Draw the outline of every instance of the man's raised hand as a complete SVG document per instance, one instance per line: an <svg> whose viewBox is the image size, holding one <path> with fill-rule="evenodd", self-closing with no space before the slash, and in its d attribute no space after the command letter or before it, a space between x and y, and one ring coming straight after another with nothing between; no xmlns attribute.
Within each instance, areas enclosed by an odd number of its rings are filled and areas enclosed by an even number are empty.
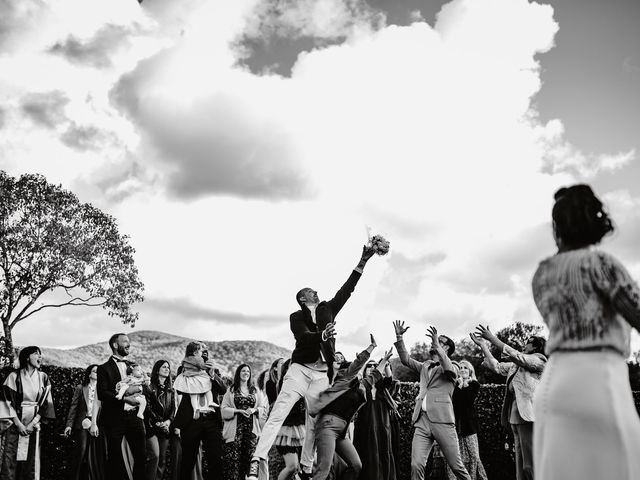
<svg viewBox="0 0 640 480"><path fill-rule="evenodd" d="M404 321L396 320L393 323L396 336L402 336L410 327L408 326L404 327Z"/></svg>
<svg viewBox="0 0 640 480"><path fill-rule="evenodd" d="M377 344L373 335L374 334L370 334L370 343L373 348L376 348L377 346Z"/></svg>
<svg viewBox="0 0 640 480"><path fill-rule="evenodd" d="M426 336L430 337L431 339L432 347L436 349L439 345L438 337L438 333L436 327L432 326L430 326L427 330Z"/></svg>

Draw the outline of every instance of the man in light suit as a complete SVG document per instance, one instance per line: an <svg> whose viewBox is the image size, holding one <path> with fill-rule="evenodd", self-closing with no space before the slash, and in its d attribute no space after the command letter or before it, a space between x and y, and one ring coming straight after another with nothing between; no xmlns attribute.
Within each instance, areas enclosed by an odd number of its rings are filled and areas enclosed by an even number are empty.
<svg viewBox="0 0 640 480"><path fill-rule="evenodd" d="M403 341L403 335L409 327L404 327L404 322L394 321L396 337L395 345L402 364L420 374L420 388L412 417L412 424L416 427L412 442L411 465L411 480L421 480L425 479L425 469L428 457L435 441L439 444L446 459L457 479L471 480L465 468L461 458L456 430L452 399L457 372L449 357L455 349L455 344L450 338L438 335L435 327L430 327L427 334L431 339L430 359L420 362L410 358Z"/></svg>
<svg viewBox="0 0 640 480"><path fill-rule="evenodd" d="M534 419L533 398L536 388L540 381L547 359L544 353L546 341L543 337L532 336L528 339L522 352L517 351L497 338L488 327L479 325L476 333L469 334L473 341L481 347L485 358L483 365L496 373L507 377L506 390L502 408L501 419L502 426L508 429L510 425L514 438L514 442L516 462L516 480L533 480L534 476L533 463L533 425ZM504 361L499 363L491 353L487 345L479 338L484 338L499 349Z"/></svg>

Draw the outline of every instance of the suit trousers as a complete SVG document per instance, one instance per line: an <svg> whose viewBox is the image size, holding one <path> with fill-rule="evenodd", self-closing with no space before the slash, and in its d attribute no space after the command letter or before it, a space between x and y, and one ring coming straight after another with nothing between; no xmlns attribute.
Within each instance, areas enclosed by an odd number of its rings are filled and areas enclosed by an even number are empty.
<svg viewBox="0 0 640 480"><path fill-rule="evenodd" d="M222 426L218 415L214 414L201 415L198 420L192 420L181 429L182 455L180 469L180 480L191 480L196 462L201 442L202 444L207 464L207 480L218 480L222 479Z"/></svg>
<svg viewBox="0 0 640 480"><path fill-rule="evenodd" d="M320 393L329 387L329 380L326 372L317 371L300 364L292 363L284 378L281 390L272 408L267 421L262 430L253 458L264 460L268 458L268 453L283 423L293 406L303 397L307 400L307 406L311 399L317 399ZM311 472L314 460L314 448L316 419L310 416L307 411L305 422L306 431L300 463L305 471Z"/></svg>
<svg viewBox="0 0 640 480"><path fill-rule="evenodd" d="M516 480L533 480L534 476L533 457L533 422L527 422L520 424L511 424L511 428L513 433L516 465Z"/></svg>
<svg viewBox="0 0 640 480"><path fill-rule="evenodd" d="M334 462L334 454L337 453L340 458L346 463L346 468L340 476L341 480L357 480L362 469L362 464L359 456L351 441L344 436L349 425L345 420L337 416L330 414L321 414L316 424L316 443L318 456L317 467L312 480L327 480L332 466Z"/></svg>
<svg viewBox="0 0 640 480"><path fill-rule="evenodd" d="M458 439L454 423L434 423L429 420L427 415L423 410L415 424L415 429L412 442L411 465L411 480L424 480L426 463L435 441L439 444L445 458L450 467L457 479L471 480L471 479L462 461L459 449Z"/></svg>
<svg viewBox="0 0 640 480"><path fill-rule="evenodd" d="M107 466L107 478L110 480L128 479L122 454L122 438L126 438L133 457L133 480L145 480L145 449L146 445L145 434L145 427L142 419L138 418L134 409L133 414L124 412L122 421L115 425L106 422L103 427L107 444L108 455Z"/></svg>

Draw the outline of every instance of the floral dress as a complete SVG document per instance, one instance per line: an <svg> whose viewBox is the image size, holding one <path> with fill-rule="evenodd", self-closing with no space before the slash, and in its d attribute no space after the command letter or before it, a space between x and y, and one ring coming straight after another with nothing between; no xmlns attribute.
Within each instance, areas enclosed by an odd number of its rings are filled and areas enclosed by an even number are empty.
<svg viewBox="0 0 640 480"><path fill-rule="evenodd" d="M235 441L225 444L223 464L226 465L225 480L244 480L247 473L251 459L257 444L257 438L253 431L253 420L252 416L248 417L238 413L236 415L236 432ZM241 409L255 408L257 403L256 394L252 393L246 396L237 391L234 395L235 408Z"/></svg>

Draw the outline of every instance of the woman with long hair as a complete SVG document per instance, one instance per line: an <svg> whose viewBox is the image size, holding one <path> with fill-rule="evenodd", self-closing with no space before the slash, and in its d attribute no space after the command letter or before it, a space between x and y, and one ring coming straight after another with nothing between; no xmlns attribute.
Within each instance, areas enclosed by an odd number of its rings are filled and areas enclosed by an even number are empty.
<svg viewBox="0 0 640 480"><path fill-rule="evenodd" d="M479 429L475 407L475 400L481 387L477 379L473 365L468 360L460 360L458 364L458 373L452 398L461 457L467 471L472 480L487 480L487 476L480 457L477 433ZM454 480L455 475L447 463L446 467L448 480Z"/></svg>
<svg viewBox="0 0 640 480"><path fill-rule="evenodd" d="M19 354L19 368L8 375L4 383L4 399L0 404L0 418L11 420L12 424L5 433L4 449L0 469L0 480L14 480L39 478L40 472L40 434L41 422L54 419L55 415L50 383L47 375L39 370L41 363L41 349L36 346L23 347Z"/></svg>
<svg viewBox="0 0 640 480"><path fill-rule="evenodd" d="M167 451L171 452L171 463L173 470L170 478L177 479L178 472L175 467L178 461L179 446L178 448L179 439L172 430L171 423L175 415L176 398L173 388L169 361L161 359L155 362L152 368L148 392L147 407L145 414L145 425L147 437L146 446L146 480L162 479L166 466Z"/></svg>
<svg viewBox="0 0 640 480"><path fill-rule="evenodd" d="M104 476L106 453L106 444L102 435L92 436L89 430L91 426L96 398L97 364L92 364L87 367L84 373L82 383L76 386L67 417L64 436L73 438L75 444L70 465L72 479L78 480L82 477L91 480L102 480ZM83 476L83 465L86 469Z"/></svg>
<svg viewBox="0 0 640 480"><path fill-rule="evenodd" d="M250 462L255 449L262 426L266 420L268 406L266 396L255 386L251 377L251 367L247 364L242 364L236 369L232 386L228 389L223 398L221 409L224 422L222 435L225 445L223 456L223 463L226 467L225 478L229 480L243 480L248 472Z"/></svg>
<svg viewBox="0 0 640 480"><path fill-rule="evenodd" d="M390 364L387 362L380 378L372 375L380 362L371 361L366 364L363 374L362 384L365 388L366 402L359 411L354 424L354 439L353 443L360 457L362 464L361 478L371 480L395 480L397 476L397 468L394 448L395 444L394 437L393 419L399 417L396 403L393 397L398 391L398 382L393 379Z"/></svg>
<svg viewBox="0 0 640 480"><path fill-rule="evenodd" d="M625 360L630 355L630 329L640 330L640 287L617 258L594 247L615 229L602 203L588 185L576 185L556 191L552 213L553 234L558 250L556 254L540 262L532 281L533 296L537 307L549 329L546 351L550 358L535 396L534 461L536 480L597 480L608 478L619 480L640 479L640 419L635 408L629 382L628 370Z"/></svg>

